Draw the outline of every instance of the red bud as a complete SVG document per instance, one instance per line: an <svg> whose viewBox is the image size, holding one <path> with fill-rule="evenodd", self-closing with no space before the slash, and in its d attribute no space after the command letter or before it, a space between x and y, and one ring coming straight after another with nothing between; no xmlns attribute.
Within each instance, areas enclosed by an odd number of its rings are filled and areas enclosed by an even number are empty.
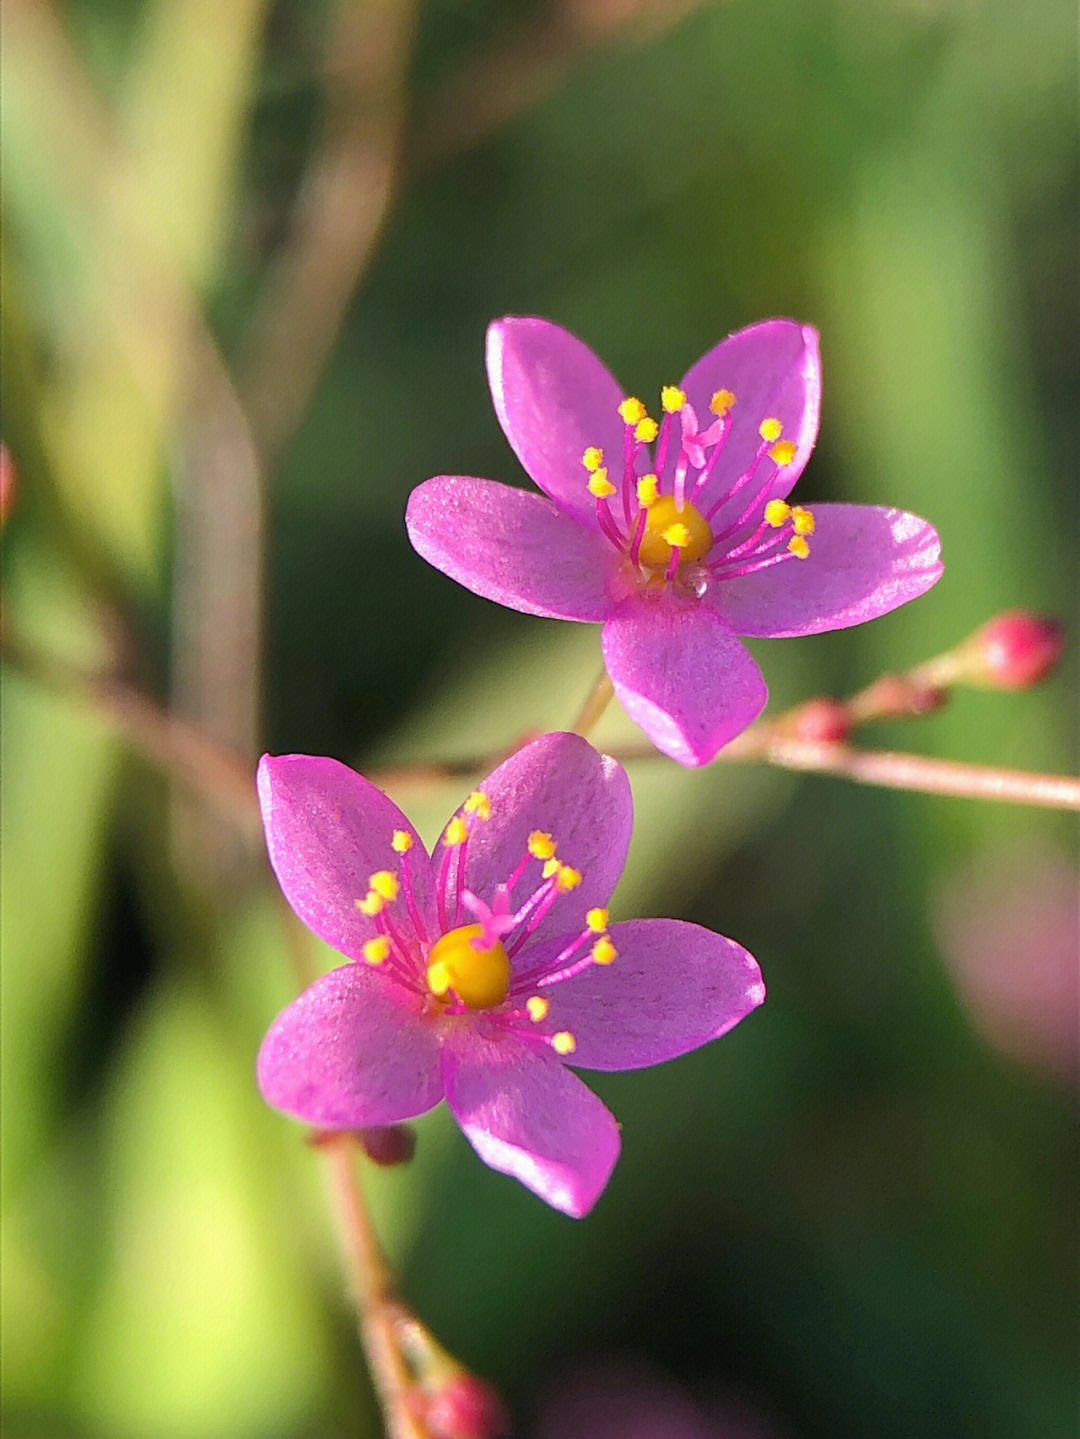
<svg viewBox="0 0 1080 1439"><path fill-rule="evenodd" d="M511 1433L508 1414L500 1397L492 1387L473 1374L461 1371L430 1395L424 1410L424 1419L433 1439L498 1439Z"/></svg>
<svg viewBox="0 0 1080 1439"><path fill-rule="evenodd" d="M1018 610L997 615L975 633L963 647L968 663L967 679L972 682L1003 690L1025 689L1039 683L1053 671L1064 649L1065 629L1055 618Z"/></svg>

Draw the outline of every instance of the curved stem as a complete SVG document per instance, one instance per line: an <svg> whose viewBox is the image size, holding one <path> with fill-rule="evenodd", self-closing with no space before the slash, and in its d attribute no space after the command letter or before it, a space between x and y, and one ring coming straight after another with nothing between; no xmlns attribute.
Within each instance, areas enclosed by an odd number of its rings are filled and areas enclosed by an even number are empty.
<svg viewBox="0 0 1080 1439"><path fill-rule="evenodd" d="M587 738L606 710L614 695L613 686L606 669L602 669L590 693L569 730Z"/></svg>

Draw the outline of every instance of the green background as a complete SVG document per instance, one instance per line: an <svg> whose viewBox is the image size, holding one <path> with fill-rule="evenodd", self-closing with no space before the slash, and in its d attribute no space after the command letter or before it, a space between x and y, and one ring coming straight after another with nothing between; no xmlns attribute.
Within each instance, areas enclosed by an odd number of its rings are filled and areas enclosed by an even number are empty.
<svg viewBox="0 0 1080 1439"><path fill-rule="evenodd" d="M1075 612L1078 273L1075 7L1064 0L849 0L658 4L464 0L366 4L86 0L4 7L4 436L19 464L18 502L4 532L4 627L24 646L88 670L117 669L236 748L335 754L364 770L407 758L468 754L570 723L598 668L598 631L499 611L428 568L408 547L401 512L414 484L443 471L524 482L491 412L483 368L484 326L501 313L541 313L584 336L631 391L651 395L730 329L779 313L818 325L824 364L823 432L798 496L894 504L929 516L941 532L947 572L930 595L866 628L787 643L753 642L777 708L822 691L841 694L947 647L1003 608ZM376 1217L410 1300L448 1346L503 1388L527 1434L567 1367L612 1351L662 1366L695 1396L737 1389L789 1435L838 1439L1061 1439L1076 1431L1076 1090L1034 1045L1023 1056L992 1045L954 983L937 918L943 899L991 863L1052 865L1076 852L1068 816L859 788L834 780L724 764L693 774L654 760L632 767L638 822L615 914L674 914L732 934L761 960L769 1003L723 1042L649 1073L589 1077L623 1124L624 1154L593 1216L574 1224L477 1160L442 1108L422 1120L412 1168L370 1174ZM316 1160L297 1127L263 1107L251 1071L262 1031L296 990L282 914L242 797L231 803L247 841L189 805L92 704L10 667L4 675L3 1273L6 1434L114 1439L377 1435L379 1425L352 1326ZM932 718L872 728L868 743L1027 769L1075 768L1076 667L1069 661L1043 689L1015 696L965 692ZM1037 1011L1076 940L1040 906L1016 952ZM431 839L461 795L455 786L393 791ZM616 746L635 731L611 713L596 738Z"/></svg>

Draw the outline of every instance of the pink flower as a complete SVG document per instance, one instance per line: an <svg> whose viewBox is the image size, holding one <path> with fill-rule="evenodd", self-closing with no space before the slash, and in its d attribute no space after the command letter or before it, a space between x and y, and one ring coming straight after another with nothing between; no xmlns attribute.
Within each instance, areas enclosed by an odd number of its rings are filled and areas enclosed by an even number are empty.
<svg viewBox="0 0 1080 1439"><path fill-rule="evenodd" d="M662 389L660 423L623 391L599 359L575 336L542 319L509 317L490 326L486 354L495 411L517 456L547 498L473 477L438 476L415 489L406 519L413 546L431 563L477 593L530 614L603 623L602 654L619 700L660 749L686 765L704 764L761 712L768 694L761 672L737 636L795 637L870 620L925 592L941 574L938 536L925 520L892 508L826 504L808 510L785 501L813 450L819 417L820 373L816 332L787 319L770 320L735 333L699 359L677 385Z"/></svg>
<svg viewBox="0 0 1080 1439"><path fill-rule="evenodd" d="M668 1060L723 1034L765 998L758 965L740 946L697 926L668 919L609 924L607 901L623 868L632 826L631 792L623 768L573 734L554 734L530 743L494 771L453 816L430 858L408 820L380 790L335 760L297 755L261 759L258 784L270 858L286 898L309 928L352 961L320 978L275 1020L257 1060L259 1084L268 1103L318 1128L362 1128L394 1124L429 1110L444 1097L473 1147L491 1167L513 1175L553 1206L577 1217L587 1213L603 1190L619 1152L619 1130L610 1112L563 1063L599 1070L634 1069Z"/></svg>

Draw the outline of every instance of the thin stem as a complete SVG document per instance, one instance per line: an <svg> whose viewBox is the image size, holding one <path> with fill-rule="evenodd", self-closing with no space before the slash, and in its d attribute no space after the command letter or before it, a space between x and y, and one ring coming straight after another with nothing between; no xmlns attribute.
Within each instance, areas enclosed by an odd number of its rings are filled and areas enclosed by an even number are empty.
<svg viewBox="0 0 1080 1439"><path fill-rule="evenodd" d="M590 693L570 729L583 737L587 737L595 727L606 710L614 695L613 686L606 669L602 669Z"/></svg>

